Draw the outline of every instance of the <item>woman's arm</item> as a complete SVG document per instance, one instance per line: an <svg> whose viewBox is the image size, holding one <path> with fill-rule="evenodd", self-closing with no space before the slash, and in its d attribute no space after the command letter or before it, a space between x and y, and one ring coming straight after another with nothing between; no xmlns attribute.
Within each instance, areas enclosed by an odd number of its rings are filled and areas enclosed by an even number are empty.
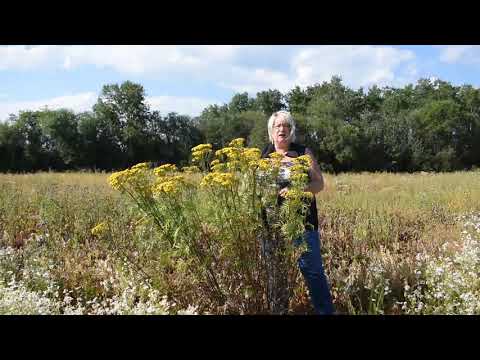
<svg viewBox="0 0 480 360"><path fill-rule="evenodd" d="M306 191L312 192L314 195L322 190L324 186L324 182L322 174L319 166L312 152L308 147L305 151L305 154L310 156L311 160L312 160L312 164L309 172L311 180L309 184L305 190Z"/></svg>

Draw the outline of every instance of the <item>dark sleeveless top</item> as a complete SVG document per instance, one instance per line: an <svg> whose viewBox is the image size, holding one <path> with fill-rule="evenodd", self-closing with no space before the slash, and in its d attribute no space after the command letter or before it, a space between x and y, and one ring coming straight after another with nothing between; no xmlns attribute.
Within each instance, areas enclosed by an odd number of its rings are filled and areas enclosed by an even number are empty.
<svg viewBox="0 0 480 360"><path fill-rule="evenodd" d="M306 218L305 225L306 230L318 230L318 215L315 196L314 196L310 204L307 214ZM302 145L291 142L289 150L294 151L299 155L297 156L305 155L306 147ZM275 149L274 145L270 143L263 149L261 157L264 158L268 157L269 154L275 152Z"/></svg>

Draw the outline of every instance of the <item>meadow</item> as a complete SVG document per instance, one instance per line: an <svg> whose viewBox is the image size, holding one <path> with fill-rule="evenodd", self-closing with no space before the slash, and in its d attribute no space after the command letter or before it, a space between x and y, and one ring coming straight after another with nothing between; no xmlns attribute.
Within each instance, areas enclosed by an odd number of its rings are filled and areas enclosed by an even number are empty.
<svg viewBox="0 0 480 360"><path fill-rule="evenodd" d="M160 239L154 223L134 206L131 201L109 186L107 173L71 173L0 174L0 314L195 314L250 313L241 309L213 308L196 297L194 288L203 285L188 277L188 268L194 265L178 260L172 268L161 247L164 240ZM480 314L480 171L466 172L398 174L388 173L324 174L325 188L317 197L324 265L331 288L337 314ZM297 277L298 282L290 307L292 314L312 314L302 277Z"/></svg>

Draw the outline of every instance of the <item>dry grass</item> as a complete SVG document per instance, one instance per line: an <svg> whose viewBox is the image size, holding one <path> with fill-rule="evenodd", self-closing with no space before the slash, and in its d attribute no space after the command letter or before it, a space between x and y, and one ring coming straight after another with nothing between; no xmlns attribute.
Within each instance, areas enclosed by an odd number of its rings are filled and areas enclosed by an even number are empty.
<svg viewBox="0 0 480 360"><path fill-rule="evenodd" d="M326 189L317 196L321 225L323 253L326 271L331 283L336 309L341 313L402 313L398 303L404 301L403 291L405 282L414 283L415 259L418 253L436 254L444 243L454 252L459 236L458 216L480 211L480 171L439 174L395 174L377 173L325 175ZM20 273L22 268L37 260L46 263L50 261L55 264L52 274L61 288L71 290L86 299L107 297L113 295L103 290L102 283L108 275L101 272L98 264L105 260L130 256L148 244L155 244L155 231L135 231L142 216L106 184L109 173L41 173L32 175L0 175L0 247L12 246L23 254L15 262L1 262L2 269ZM160 291L164 290L161 283L155 283L155 270L159 259L143 258L143 278L151 277L153 283ZM309 312L308 301L304 288L292 301L292 307L297 313ZM104 220L110 225L110 237L99 239L91 234L92 227ZM32 289L41 285L32 283Z"/></svg>

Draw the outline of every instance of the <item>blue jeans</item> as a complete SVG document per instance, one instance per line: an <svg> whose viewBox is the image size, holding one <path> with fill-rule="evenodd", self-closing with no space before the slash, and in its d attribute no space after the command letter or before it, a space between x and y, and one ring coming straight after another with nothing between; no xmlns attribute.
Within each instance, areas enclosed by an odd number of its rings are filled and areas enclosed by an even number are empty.
<svg viewBox="0 0 480 360"><path fill-rule="evenodd" d="M307 250L299 257L298 264L301 272L306 282L310 295L311 302L317 314L333 314L334 311L330 291L326 277L324 273L320 249L320 239L318 231L313 230L305 232L303 237L294 241L294 246L300 246L304 240L307 244ZM262 239L262 252L266 262L267 280L267 300L269 304L269 310L274 314L284 314L288 313L289 299L293 294L287 292L287 272L286 265L281 256L276 251L282 249L284 239L275 235L273 238L266 237Z"/></svg>
<svg viewBox="0 0 480 360"><path fill-rule="evenodd" d="M324 272L320 248L320 239L319 232L315 230L305 231L304 238L297 239L294 243L298 247L305 239L307 243L307 251L302 254L298 261L299 267L306 282L310 295L311 302L317 314L322 314L329 315L334 313L334 309L327 279Z"/></svg>

